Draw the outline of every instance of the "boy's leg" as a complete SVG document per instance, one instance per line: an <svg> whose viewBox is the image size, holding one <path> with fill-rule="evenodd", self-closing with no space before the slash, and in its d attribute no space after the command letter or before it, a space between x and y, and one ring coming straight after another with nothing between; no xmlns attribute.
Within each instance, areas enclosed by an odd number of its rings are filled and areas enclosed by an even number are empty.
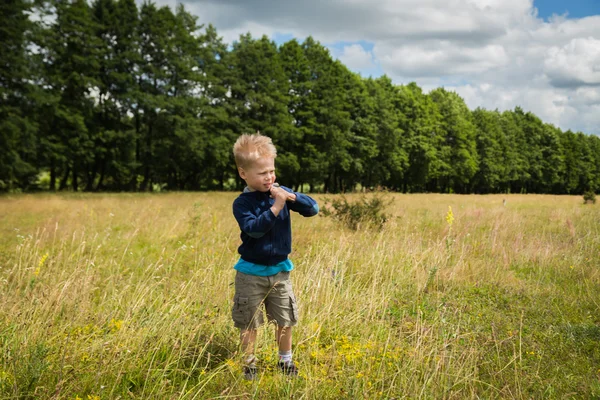
<svg viewBox="0 0 600 400"><path fill-rule="evenodd" d="M290 352L292 349L292 327L284 326L276 326L276 339L278 346L279 352Z"/></svg>
<svg viewBox="0 0 600 400"><path fill-rule="evenodd" d="M247 379L255 379L257 374L255 350L257 335L257 328L263 324L263 315L260 306L268 289L268 281L263 277L247 275L238 271L236 274L235 285L234 306L233 304L232 315L235 327L240 329L240 339L241 349L244 359L244 374Z"/></svg>
<svg viewBox="0 0 600 400"><path fill-rule="evenodd" d="M298 375L298 370L296 366L292 360L292 327L288 326L276 326L276 338L278 343L279 355L279 360L278 365L282 372L286 373L285 374L294 376Z"/></svg>
<svg viewBox="0 0 600 400"><path fill-rule="evenodd" d="M257 329L240 329L240 338L241 346L244 356L244 363L243 367L244 377L249 380L255 380L258 372L256 364L257 359L254 355L257 335Z"/></svg>
<svg viewBox="0 0 600 400"><path fill-rule="evenodd" d="M296 366L292 361L292 326L296 325L298 316L296 301L289 276L290 272L281 272L276 275L269 278L272 285L272 289L269 293L265 302L269 321L274 321L277 325L275 332L275 336L279 351L279 368L285 373L289 375L297 375L298 373Z"/></svg>
<svg viewBox="0 0 600 400"><path fill-rule="evenodd" d="M256 341L257 337L257 329L241 329L240 332L240 339L242 350L245 356L245 359L248 359L254 357Z"/></svg>

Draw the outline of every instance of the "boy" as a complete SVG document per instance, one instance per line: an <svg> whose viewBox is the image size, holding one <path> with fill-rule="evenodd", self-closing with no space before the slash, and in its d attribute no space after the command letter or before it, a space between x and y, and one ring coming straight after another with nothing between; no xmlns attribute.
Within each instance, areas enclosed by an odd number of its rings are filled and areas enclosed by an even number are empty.
<svg viewBox="0 0 600 400"><path fill-rule="evenodd" d="M274 163L277 153L271 139L258 133L251 135L245 134L239 137L232 149L240 177L245 181L247 186L233 204L233 213L240 227L242 243L237 250L241 257L234 267L236 271L234 304L232 314L235 326L240 329L240 337L242 349L245 355L244 372L246 379L253 379L257 376L256 359L254 355L257 330L263 323L263 314L259 307L265 305L268 320L276 323L276 339L279 349L279 359L278 366L283 373L294 376L299 373L292 359L292 326L296 325L298 316L296 302L289 275L294 266L288 256L291 251L291 231L290 210L297 212L306 217L315 216L319 210L317 203L310 197L276 184L275 168Z"/></svg>

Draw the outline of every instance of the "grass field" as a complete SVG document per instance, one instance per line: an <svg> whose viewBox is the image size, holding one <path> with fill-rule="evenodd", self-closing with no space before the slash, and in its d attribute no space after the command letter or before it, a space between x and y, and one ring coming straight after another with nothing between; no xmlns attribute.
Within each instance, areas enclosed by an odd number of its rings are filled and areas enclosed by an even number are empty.
<svg viewBox="0 0 600 400"><path fill-rule="evenodd" d="M582 197L521 195L460 196L456 195L391 195L390 218L382 230L351 231L330 218L293 216L295 269L292 276L302 318L294 333L294 357L302 371L298 379L289 379L275 372L276 350L271 327L261 330L259 341L260 379L251 383L242 379L237 335L230 318L239 232L230 210L235 193L182 193L178 194L26 195L0 197L0 399L63 399L327 399L600 398L600 205L583 205ZM446 219L451 205L454 221Z"/></svg>

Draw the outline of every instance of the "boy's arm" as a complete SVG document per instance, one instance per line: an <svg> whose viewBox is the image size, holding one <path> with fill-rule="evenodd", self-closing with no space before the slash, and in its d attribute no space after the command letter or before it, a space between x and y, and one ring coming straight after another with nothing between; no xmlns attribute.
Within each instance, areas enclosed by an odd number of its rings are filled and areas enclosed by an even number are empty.
<svg viewBox="0 0 600 400"><path fill-rule="evenodd" d="M272 229L276 221L276 217L271 209L269 209L257 216L253 214L251 209L242 201L236 200L233 204L233 213L242 231L253 238L259 238L265 235L268 231Z"/></svg>
<svg viewBox="0 0 600 400"><path fill-rule="evenodd" d="M280 187L285 190L296 198L292 202L292 200L287 201L287 205L290 210L297 212L303 216L308 217L317 215L319 211L319 207L316 201L306 194L295 192L284 186Z"/></svg>

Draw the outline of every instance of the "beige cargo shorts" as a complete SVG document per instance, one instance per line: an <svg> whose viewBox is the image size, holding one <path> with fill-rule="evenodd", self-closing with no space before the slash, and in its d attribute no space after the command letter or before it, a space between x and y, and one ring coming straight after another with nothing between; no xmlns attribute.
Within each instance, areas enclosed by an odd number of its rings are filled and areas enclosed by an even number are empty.
<svg viewBox="0 0 600 400"><path fill-rule="evenodd" d="M236 328L243 329L255 329L264 324L262 304L266 310L268 322L274 322L279 326L295 326L298 319L298 310L290 279L290 272L286 271L270 276L257 276L247 274L237 271L235 279L235 291L232 317Z"/></svg>

